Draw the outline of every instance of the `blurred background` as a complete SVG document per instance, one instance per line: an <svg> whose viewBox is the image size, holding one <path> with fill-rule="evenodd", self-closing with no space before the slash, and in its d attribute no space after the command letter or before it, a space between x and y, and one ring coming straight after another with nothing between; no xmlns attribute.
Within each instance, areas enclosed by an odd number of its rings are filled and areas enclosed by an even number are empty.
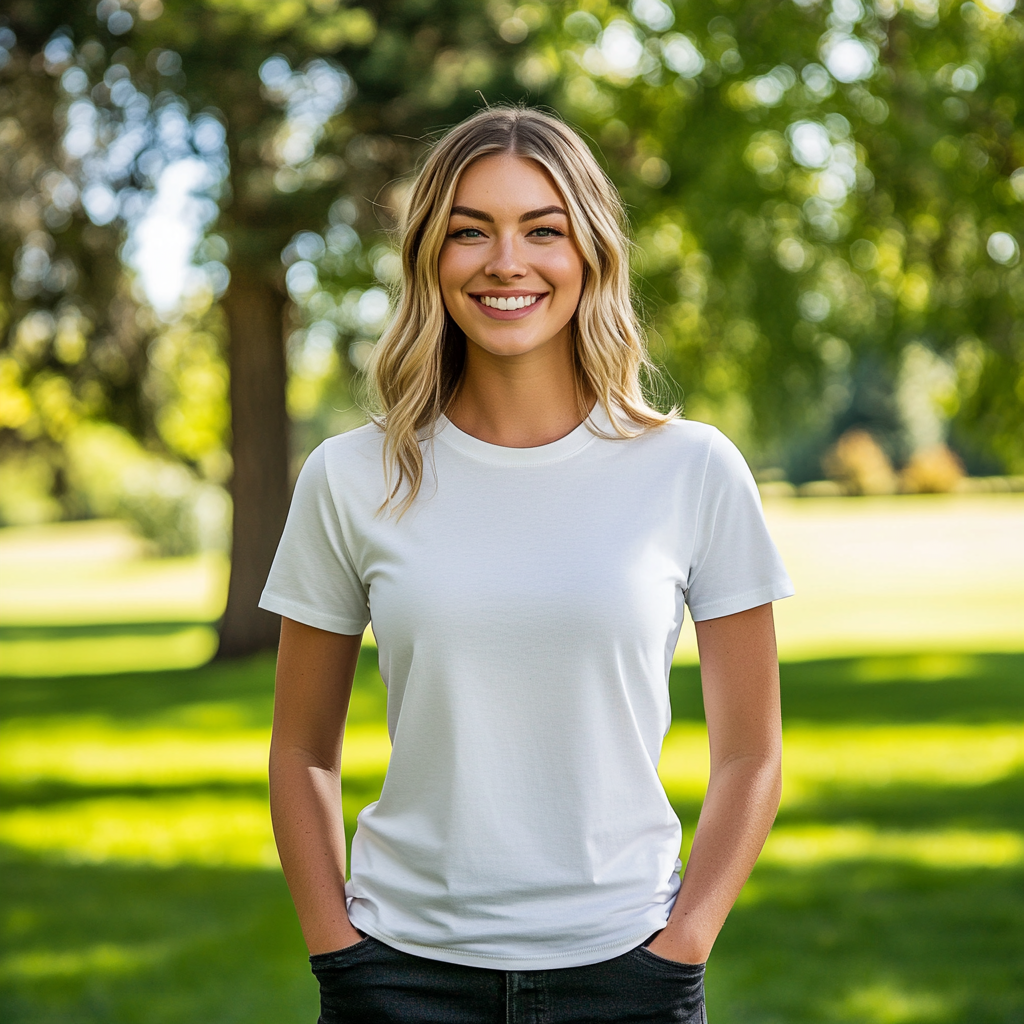
<svg viewBox="0 0 1024 1024"><path fill-rule="evenodd" d="M0 9L0 927L0 1015L13 1022L313 1021L317 996L272 843L264 785L277 622L255 609L299 465L322 438L366 421L364 366L387 315L398 268L391 232L410 174L432 137L486 103L523 101L557 111L582 131L626 199L635 243L635 288L658 365L657 400L722 428L747 455L799 595L777 607L786 725L785 799L774 834L717 947L707 977L711 1015L723 1021L1019 1024L1024 1015L1024 268L1024 18L1013 0L574 0L528 3L470 0L8 0ZM672 668L673 720L660 770L690 840L706 782L707 758L692 630L686 627ZM379 792L388 758L383 692L371 633L365 637L343 761L346 821Z"/></svg>

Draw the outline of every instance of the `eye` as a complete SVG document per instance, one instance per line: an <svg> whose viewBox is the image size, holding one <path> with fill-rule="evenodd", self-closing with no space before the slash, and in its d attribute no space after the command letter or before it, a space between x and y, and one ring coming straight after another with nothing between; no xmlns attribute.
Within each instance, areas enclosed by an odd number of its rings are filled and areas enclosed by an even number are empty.
<svg viewBox="0 0 1024 1024"><path fill-rule="evenodd" d="M553 227L545 226L534 229L528 235L536 237L565 237L564 233Z"/></svg>
<svg viewBox="0 0 1024 1024"><path fill-rule="evenodd" d="M485 237L483 233L480 229L473 227L465 227L467 228L458 229L452 232L447 236L450 238L457 238L472 239Z"/></svg>

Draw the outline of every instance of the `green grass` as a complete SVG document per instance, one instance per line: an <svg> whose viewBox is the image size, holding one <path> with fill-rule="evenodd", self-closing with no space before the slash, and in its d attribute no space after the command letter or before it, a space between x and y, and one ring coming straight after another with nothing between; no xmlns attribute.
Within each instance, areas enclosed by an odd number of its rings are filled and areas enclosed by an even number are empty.
<svg viewBox="0 0 1024 1024"><path fill-rule="evenodd" d="M272 660L265 658L182 671L4 680L0 689L0 904L0 1018L13 1024L53 1022L312 1022L317 998L286 888L267 846L264 763L272 695ZM776 832L717 945L707 978L711 1012L718 1021L1019 1024L1024 1007L1024 939L1020 915L1024 868L1024 740L1020 725L1024 654L833 659L783 665L787 735L787 791ZM378 793L387 756L383 690L370 647L360 657L345 762L345 809L350 835L358 808ZM697 670L685 664L672 670L675 719L662 770L689 837L698 812L705 761Z"/></svg>
<svg viewBox="0 0 1024 1024"><path fill-rule="evenodd" d="M715 949L707 977L711 1020L725 1024L1021 1024L1024 1010L1024 501L1011 498L769 503L768 516L801 596L779 607L786 745L784 797L776 828ZM11 1024L310 1024L316 1018L316 988L271 840L265 774L274 681L271 657L203 666L215 640L211 622L224 598L225 564L216 558L153 560L118 523L0 531L0 911L0 1019ZM707 749L692 638L683 638L671 678L674 719L659 769L690 843L707 779ZM385 693L370 644L360 657L343 759L344 811L350 837L359 809L378 795L386 767Z"/></svg>

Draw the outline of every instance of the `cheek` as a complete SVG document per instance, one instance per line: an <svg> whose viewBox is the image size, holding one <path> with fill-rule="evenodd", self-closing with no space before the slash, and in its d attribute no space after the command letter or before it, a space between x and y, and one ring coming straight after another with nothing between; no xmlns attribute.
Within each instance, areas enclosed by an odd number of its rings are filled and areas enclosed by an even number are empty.
<svg viewBox="0 0 1024 1024"><path fill-rule="evenodd" d="M444 247L441 252L438 264L439 280L443 295L454 295L460 290L464 276L460 258L461 253L458 249Z"/></svg>
<svg viewBox="0 0 1024 1024"><path fill-rule="evenodd" d="M560 289L564 292L566 298L571 298L573 302L577 301L583 282L583 261L577 252L566 252L560 254L550 262L548 269L549 279Z"/></svg>

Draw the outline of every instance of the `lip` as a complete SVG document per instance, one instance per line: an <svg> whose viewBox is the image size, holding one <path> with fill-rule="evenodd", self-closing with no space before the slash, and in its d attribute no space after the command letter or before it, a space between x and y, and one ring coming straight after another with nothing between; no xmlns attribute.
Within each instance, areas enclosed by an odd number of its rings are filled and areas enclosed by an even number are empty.
<svg viewBox="0 0 1024 1024"><path fill-rule="evenodd" d="M549 294L545 292L541 293L530 291L512 291L506 292L487 291L472 294L471 298L479 311L490 318L500 320L517 320L528 316L540 307ZM522 296L537 296L537 301L530 305L519 309L509 310L502 310L484 305L480 300L482 297L499 298L516 298Z"/></svg>

